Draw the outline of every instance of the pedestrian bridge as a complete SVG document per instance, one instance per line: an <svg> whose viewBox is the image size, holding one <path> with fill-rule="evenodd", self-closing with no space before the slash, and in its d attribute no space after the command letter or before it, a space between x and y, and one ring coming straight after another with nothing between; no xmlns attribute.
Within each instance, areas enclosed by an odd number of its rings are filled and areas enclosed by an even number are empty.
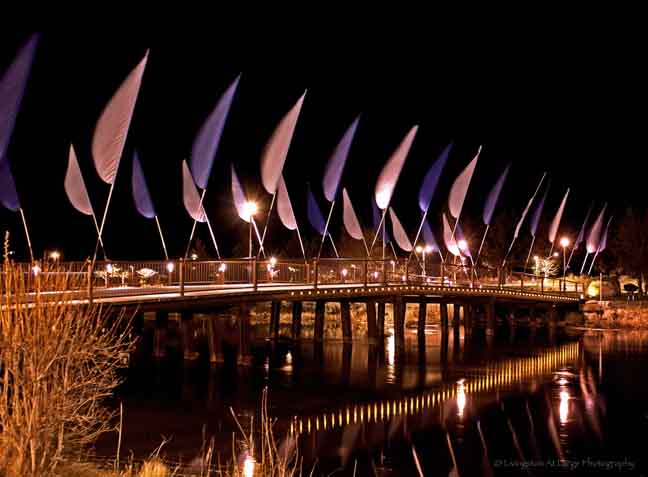
<svg viewBox="0 0 648 477"><path fill-rule="evenodd" d="M309 261L271 258L267 260L246 259L222 260L121 261L73 262L61 263L54 266L23 265L32 289L45 282L53 287L53 280L43 279L59 275L67 276L68 290L79 303L103 303L118 306L179 309L201 307L211 305L282 300L305 301L352 299L357 300L398 296L423 297L442 299L491 299L508 302L516 301L552 304L579 302L583 298L584 283L557 277L542 277L510 270L447 264L432 264L422 268L421 264L404 260L350 259L323 259ZM51 297L57 294L51 289Z"/></svg>

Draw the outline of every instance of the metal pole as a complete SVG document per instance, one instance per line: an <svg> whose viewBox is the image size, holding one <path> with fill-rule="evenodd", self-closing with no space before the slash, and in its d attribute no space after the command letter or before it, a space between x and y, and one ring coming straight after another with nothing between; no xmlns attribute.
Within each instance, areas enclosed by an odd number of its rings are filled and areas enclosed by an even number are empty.
<svg viewBox="0 0 648 477"><path fill-rule="evenodd" d="M102 238L99 233L99 225L96 218L94 211L92 211L92 216L96 231L98 235L98 239L101 247L104 260L107 260L107 257L105 249Z"/></svg>
<svg viewBox="0 0 648 477"><path fill-rule="evenodd" d="M263 246L268 228L269 222L273 208L275 203L276 195L276 189L272 196L270 207L268 211L267 217L262 236L261 235L260 248L259 253L257 253L257 259L258 259L261 252L262 249L263 251Z"/></svg>
<svg viewBox="0 0 648 477"><path fill-rule="evenodd" d="M256 291L258 287L257 266L257 258L255 257L252 261L252 282L254 291Z"/></svg>
<svg viewBox="0 0 648 477"><path fill-rule="evenodd" d="M194 220L186 250L185 257L184 256L185 260L188 256L192 240L196 229L197 223L198 222L195 218ZM204 212L204 209L202 207L203 200L205 196L206 192L206 190L207 189L203 190L201 195L199 209L200 211Z"/></svg>
<svg viewBox="0 0 648 477"><path fill-rule="evenodd" d="M318 252L317 257L319 259L321 255L321 253L323 249L324 242L326 239L327 234L330 221L335 203L335 199L331 204L326 222L324 231ZM337 256L337 252L336 250L336 254ZM334 244L333 247L335 248Z"/></svg>
<svg viewBox="0 0 648 477"><path fill-rule="evenodd" d="M185 260L182 258L180 258L179 263L179 274L180 292L180 296L184 296L185 286Z"/></svg>
<svg viewBox="0 0 648 477"><path fill-rule="evenodd" d="M427 215L427 209L423 214L421 221L419 226L414 240L412 249L408 258L408 260L410 259L416 247L417 242L419 237L425 220Z"/></svg>
<svg viewBox="0 0 648 477"><path fill-rule="evenodd" d="M90 261L90 263L88 263L88 299L89 306L93 304L93 265Z"/></svg>
<svg viewBox="0 0 648 477"><path fill-rule="evenodd" d="M214 234L209 218L205 215L208 227L217 255L218 259L221 259L218 247Z"/></svg>
<svg viewBox="0 0 648 477"><path fill-rule="evenodd" d="M483 236L478 252L477 256L475 260L476 263L479 263L479 260L483 246L485 242L486 237L490 227L490 224L487 224Z"/></svg>
<svg viewBox="0 0 648 477"><path fill-rule="evenodd" d="M29 233L27 224L24 212L22 208L23 207L19 208L19 209L24 227L26 237L29 249L30 256L31 260L31 262L34 262L34 258L32 246Z"/></svg>
<svg viewBox="0 0 648 477"><path fill-rule="evenodd" d="M531 255L535 240L535 235L533 235L532 240L527 257L525 263L524 270L526 271L530 257Z"/></svg>
<svg viewBox="0 0 648 477"><path fill-rule="evenodd" d="M156 222L161 241L166 260L170 260L168 255L166 246L159 220L157 215L155 215L155 222ZM105 253L104 251L104 255L105 257Z"/></svg>
<svg viewBox="0 0 648 477"><path fill-rule="evenodd" d="M252 259L252 246L253 248L252 241L252 219L250 215L249 230L249 251L248 258Z"/></svg>
<svg viewBox="0 0 648 477"><path fill-rule="evenodd" d="M586 255L584 260L580 271L580 275L582 275L584 270L585 265L587 261L588 257L590 253L587 251L586 250Z"/></svg>

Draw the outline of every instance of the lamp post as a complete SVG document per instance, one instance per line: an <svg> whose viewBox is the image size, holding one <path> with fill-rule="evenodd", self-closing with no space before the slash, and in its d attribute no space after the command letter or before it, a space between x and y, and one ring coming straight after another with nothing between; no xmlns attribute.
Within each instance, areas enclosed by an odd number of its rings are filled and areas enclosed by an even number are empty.
<svg viewBox="0 0 648 477"><path fill-rule="evenodd" d="M566 248L569 246L570 242L568 238L567 237L563 237L560 241L560 245L562 246L563 252L563 291L566 291Z"/></svg>
<svg viewBox="0 0 648 477"><path fill-rule="evenodd" d="M249 224L249 253L248 258L251 259L253 255L253 237L252 232L253 225L252 221L254 216L258 211L258 207L256 203L251 201L246 201L243 206L243 210L245 217Z"/></svg>

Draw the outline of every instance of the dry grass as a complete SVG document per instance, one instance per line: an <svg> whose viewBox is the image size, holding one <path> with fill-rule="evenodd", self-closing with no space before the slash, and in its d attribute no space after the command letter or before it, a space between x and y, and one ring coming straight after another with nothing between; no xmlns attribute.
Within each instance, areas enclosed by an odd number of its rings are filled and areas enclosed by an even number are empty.
<svg viewBox="0 0 648 477"><path fill-rule="evenodd" d="M47 265L38 273L4 259L0 282L0 476L52 476L63 462L80 454L102 433L113 429L114 413L103 403L119 383L117 371L121 366L120 355L131 351L134 342L128 331L128 324L123 316L110 317L98 306L76 304L68 290L82 284L74 282L84 279ZM9 242L5 238L5 258Z"/></svg>

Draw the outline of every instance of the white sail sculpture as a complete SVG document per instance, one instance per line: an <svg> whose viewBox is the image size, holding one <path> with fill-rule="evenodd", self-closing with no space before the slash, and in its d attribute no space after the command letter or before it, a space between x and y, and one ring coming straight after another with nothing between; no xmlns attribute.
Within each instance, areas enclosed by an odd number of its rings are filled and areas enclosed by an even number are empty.
<svg viewBox="0 0 648 477"><path fill-rule="evenodd" d="M68 165L64 181L64 188L69 201L75 209L85 215L92 217L100 244L105 258L106 258L105 248L99 231L99 227L80 168L78 162L76 154L73 145L70 146L68 161Z"/></svg>
<svg viewBox="0 0 648 477"><path fill-rule="evenodd" d="M138 95L140 90L142 79L148 58L148 49L145 55L120 86L107 104L97 122L92 141L92 155L97 173L104 182L110 185L110 189L99 229L99 237L94 255L96 259L96 254L104 229L118 170Z"/></svg>

